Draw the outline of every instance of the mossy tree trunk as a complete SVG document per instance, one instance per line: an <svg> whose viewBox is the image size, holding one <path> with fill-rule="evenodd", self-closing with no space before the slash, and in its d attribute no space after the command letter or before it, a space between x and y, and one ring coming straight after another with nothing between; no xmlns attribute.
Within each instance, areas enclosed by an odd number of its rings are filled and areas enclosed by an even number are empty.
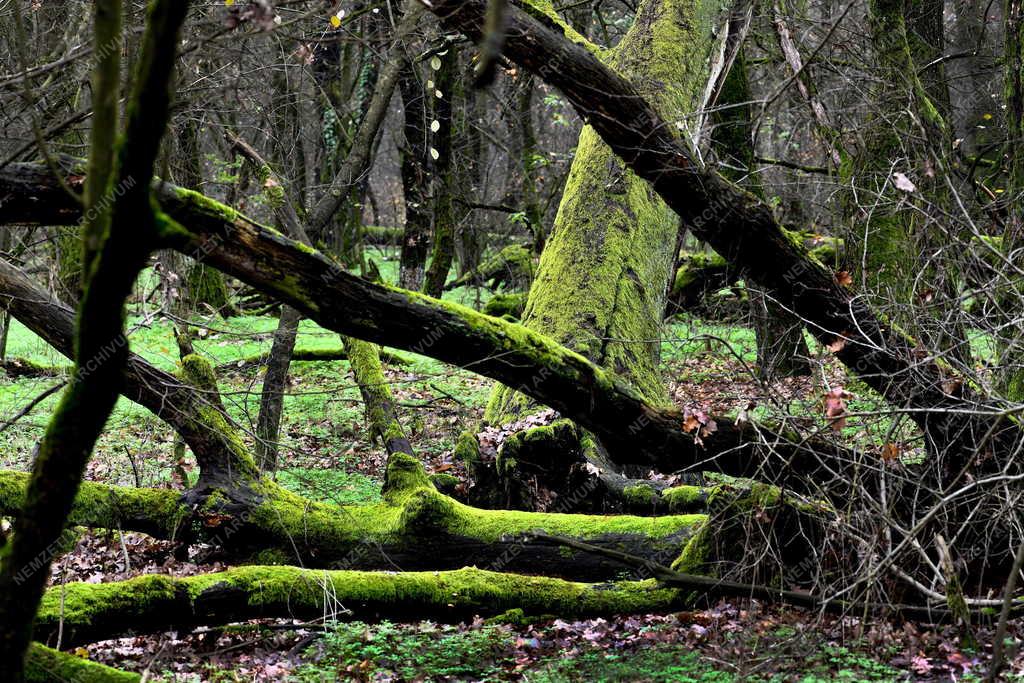
<svg viewBox="0 0 1024 683"><path fill-rule="evenodd" d="M124 581L101 584L70 583L64 586L63 610L58 589L47 595L37 623L41 638L52 641L63 621L64 642L72 646L95 639L166 630L168 624L183 629L205 624L218 625L251 618L316 619L342 604L347 612L339 618L373 621L379 619L454 622L481 617L535 618L547 615L569 618L609 617L616 614L662 612L682 609L691 604L687 591L662 587L654 580L630 580L601 583L581 583L540 576L525 576L473 568L434 572L371 573L351 570L322 571L287 567L259 566L236 568L223 572L191 577L146 576Z"/></svg>
<svg viewBox="0 0 1024 683"><path fill-rule="evenodd" d="M92 169L109 179L101 196L91 194L84 229L88 244L99 247L87 266L75 338L75 365L67 388L52 415L37 454L22 505L18 509L12 538L0 549L0 655L7 681L23 680L26 652L30 643L33 620L47 580L56 542L64 529L91 452L119 395L129 350L124 334L124 304L157 241L155 207L150 192L150 179L168 118L169 90L180 29L189 3L158 1L150 6L124 132L113 156L107 157L102 169ZM101 3L97 20L119 36L120 3ZM119 64L117 59L101 61L96 68L114 72ZM115 87L120 77L108 73L107 87ZM117 196L114 188L130 186ZM97 215L104 215L104 222L93 222ZM115 194L112 201L103 201L109 193ZM20 31L20 15L14 17Z"/></svg>
<svg viewBox="0 0 1024 683"><path fill-rule="evenodd" d="M380 442L389 456L398 453L414 455L413 449L398 418L396 406L381 364L379 351L375 345L358 339L343 336L342 341L352 372L363 398L369 431L372 436L371 441L375 439Z"/></svg>
<svg viewBox="0 0 1024 683"><path fill-rule="evenodd" d="M680 220L664 201L615 154L592 126L586 126L582 132L551 234L542 253L536 277L530 289L522 321L526 328L541 332L621 377L651 404L666 405L669 399L658 369L662 323L679 240ZM671 120L686 121L689 135L699 135L702 121L685 117L705 107L709 83L720 65L716 63L732 6L698 0L647 0L639 5L632 27L617 47L609 51L590 46L602 61L636 83L659 111ZM536 409L536 404L508 386L497 386L492 393L484 418L493 425L512 422ZM511 469L504 478L515 477Z"/></svg>

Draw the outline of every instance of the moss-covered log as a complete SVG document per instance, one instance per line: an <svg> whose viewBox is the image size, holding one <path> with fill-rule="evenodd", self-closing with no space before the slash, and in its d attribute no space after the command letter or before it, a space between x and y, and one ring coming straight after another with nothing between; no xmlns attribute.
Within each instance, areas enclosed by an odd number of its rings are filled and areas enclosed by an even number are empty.
<svg viewBox="0 0 1024 683"><path fill-rule="evenodd" d="M494 316L516 321L520 319L525 308L526 298L526 294L519 292L513 292L511 293L502 293L496 294L484 304L483 312L488 315Z"/></svg>
<svg viewBox="0 0 1024 683"><path fill-rule="evenodd" d="M533 253L525 246L514 244L505 247L459 277L446 284L444 288L447 291L463 286L476 285L485 285L494 290L503 287L510 290L526 289L533 280L535 269Z"/></svg>
<svg viewBox="0 0 1024 683"><path fill-rule="evenodd" d="M603 580L616 575L622 567L616 562L532 539L532 532L541 531L648 558L675 558L705 518L701 513L660 517L610 516L483 510L467 506L439 493L415 459L399 454L389 459L383 502L375 505L339 506L311 502L264 480L242 487L188 492L186 496L170 490L124 488L86 482L69 518L69 525L143 531L159 538L175 538L184 542L203 541L218 545L237 557L275 558L312 567L439 570L475 566L505 571L534 572L541 568L545 574L585 580ZM23 504L26 473L0 471L0 515L16 514Z"/></svg>
<svg viewBox="0 0 1024 683"><path fill-rule="evenodd" d="M52 366L39 363L26 358L14 357L0 360L0 369L9 377L14 379L23 378L48 378L70 376L72 370L72 366Z"/></svg>
<svg viewBox="0 0 1024 683"><path fill-rule="evenodd" d="M659 587L654 580L624 581L595 584L571 582L553 578L520 575L470 568L439 572L400 572L374 573L348 570L320 571L287 566L256 566L231 569L224 572L190 577L148 576L105 584L70 583L47 594L35 626L41 640L53 640L63 620L63 642L69 645L131 633L138 633L266 617L307 619L324 617L325 611L340 619L378 620L383 619L406 620L428 618L435 621L471 620L474 616L499 616L511 610L520 610L527 615L581 618L678 610L689 604L683 591Z"/></svg>

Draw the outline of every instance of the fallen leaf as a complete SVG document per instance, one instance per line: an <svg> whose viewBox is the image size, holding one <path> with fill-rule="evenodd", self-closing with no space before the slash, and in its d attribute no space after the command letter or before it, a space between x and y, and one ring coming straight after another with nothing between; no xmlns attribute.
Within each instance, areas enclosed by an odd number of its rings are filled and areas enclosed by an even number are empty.
<svg viewBox="0 0 1024 683"><path fill-rule="evenodd" d="M906 175L901 172L895 172L892 177L894 184L898 189L907 193L912 193L916 191L916 186Z"/></svg>

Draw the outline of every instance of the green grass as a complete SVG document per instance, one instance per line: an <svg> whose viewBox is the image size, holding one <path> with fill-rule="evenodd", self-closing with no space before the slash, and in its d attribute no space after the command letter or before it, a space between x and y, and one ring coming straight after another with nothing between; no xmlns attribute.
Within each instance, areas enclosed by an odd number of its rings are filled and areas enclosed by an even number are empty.
<svg viewBox="0 0 1024 683"><path fill-rule="evenodd" d="M277 481L284 487L312 500L344 505L381 502L380 482L358 473L350 473L340 469L322 470L303 468L289 468L277 472Z"/></svg>
<svg viewBox="0 0 1024 683"><path fill-rule="evenodd" d="M295 680L306 682L394 679L405 680L487 680L501 673L503 657L514 647L515 639L511 631L501 626L486 626L471 630L460 630L451 626L440 626L427 622L406 626L385 622L371 626L360 621L338 625L324 636L318 648L317 662L304 665L296 671Z"/></svg>
<svg viewBox="0 0 1024 683"><path fill-rule="evenodd" d="M731 673L717 670L698 654L683 646L674 644L622 654L600 650L589 651L572 658L561 658L542 663L538 669L525 673L524 680L533 683L567 683L581 681L676 683L731 683L739 679Z"/></svg>
<svg viewBox="0 0 1024 683"><path fill-rule="evenodd" d="M628 644L592 643L579 639L552 638L545 628L525 633L497 624L478 627L443 626L428 622L403 624L354 622L335 625L303 655L306 662L295 671L294 680L301 682L364 680L439 681L524 681L530 683L567 683L579 681L693 683L780 683L798 680L802 683L890 681L905 680L905 675L869 654L826 643L817 645L781 632L762 642L756 634L741 632L720 634L721 642L695 649L693 644L675 641L663 642L660 637L677 635L668 624L644 629L665 632L649 642L641 639ZM808 653L806 647L818 647Z"/></svg>

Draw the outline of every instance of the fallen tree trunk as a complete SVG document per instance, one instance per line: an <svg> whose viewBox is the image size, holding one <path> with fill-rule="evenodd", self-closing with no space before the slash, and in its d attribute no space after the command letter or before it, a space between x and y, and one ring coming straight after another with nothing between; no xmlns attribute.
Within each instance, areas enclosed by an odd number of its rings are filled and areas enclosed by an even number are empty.
<svg viewBox="0 0 1024 683"><path fill-rule="evenodd" d="M799 484L819 474L827 480L856 467L859 459L847 450L825 443L809 444L794 436L748 422L737 425L726 419L718 420L718 430L697 444L680 410L653 406L616 376L536 332L446 301L368 281L347 272L325 256L205 196L161 182L154 189L163 209L175 222L166 226L167 241L184 253L201 254L205 260L248 283L270 292L324 327L343 334L432 357L498 380L549 406L600 437L617 464L645 464L665 472L708 469L735 476L760 477L781 484ZM75 204L48 170L39 164L11 164L0 170L0 196L29 189L49 217L71 221ZM11 298L11 312L50 343L60 348L47 315L32 303L40 300L39 290L22 276L2 278L14 282L21 294ZM0 224L32 222L37 214L25 210L35 203L16 198L0 205ZM141 402L159 415L158 393L142 387ZM0 278L13 267L0 264Z"/></svg>
<svg viewBox="0 0 1024 683"><path fill-rule="evenodd" d="M236 557L256 556L265 561L269 550L276 560L313 567L430 570L476 566L501 571L537 572L581 580L606 580L622 570L618 562L582 552L570 553L547 542L534 542L533 531L566 536L600 547L615 548L645 558L674 559L706 518L700 514L657 517L608 516L481 510L460 503L437 492L420 464L411 457L400 454L390 457L382 504L342 507L312 502L263 480L246 487L218 490L198 500L198 490L184 496L172 490L127 488L84 482L68 521L70 525L141 531L158 538L212 543ZM16 514L23 504L27 473L0 471L0 515Z"/></svg>
<svg viewBox="0 0 1024 683"><path fill-rule="evenodd" d="M291 362L317 362L348 361L348 356L344 348L338 347L334 348L296 348L292 354ZM269 356L268 351L257 354L243 357L236 360L220 364L216 368L218 373L252 369L265 364ZM412 362L407 357L381 349L380 354L380 360L390 365L406 366Z"/></svg>
<svg viewBox="0 0 1024 683"><path fill-rule="evenodd" d="M66 366L49 366L38 363L26 358L13 357L0 361L0 368L10 377L14 379L25 378L50 378L70 376L73 369L70 365Z"/></svg>
<svg viewBox="0 0 1024 683"><path fill-rule="evenodd" d="M374 573L347 570L319 571L287 566L251 566L205 575L182 577L152 575L104 584L71 583L51 590L43 601L36 623L37 636L43 641L52 642L63 627L63 642L69 646L131 633L154 632L268 617L307 619L333 618L372 621L382 619L454 622L519 610L532 617L547 615L568 618L592 618L617 614L663 612L682 609L690 603L686 591L661 587L653 580L593 584L496 572L470 568L439 572ZM559 544L546 541L554 549Z"/></svg>

